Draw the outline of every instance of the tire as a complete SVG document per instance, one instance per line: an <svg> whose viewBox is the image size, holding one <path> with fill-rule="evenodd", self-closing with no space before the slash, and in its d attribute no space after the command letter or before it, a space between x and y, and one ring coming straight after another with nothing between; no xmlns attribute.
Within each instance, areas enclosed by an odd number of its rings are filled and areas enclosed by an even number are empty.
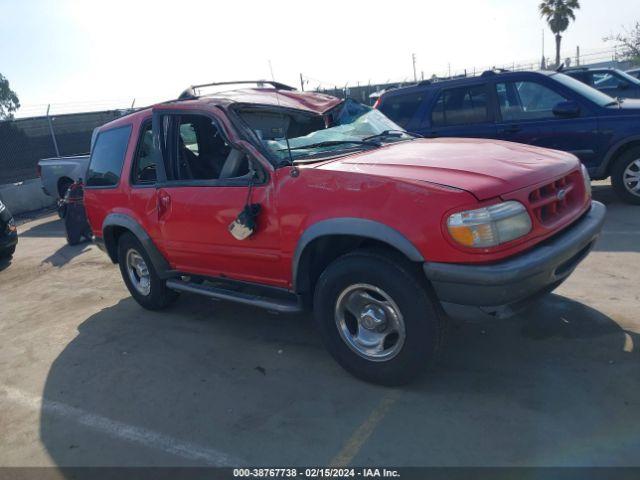
<svg viewBox="0 0 640 480"><path fill-rule="evenodd" d="M16 250L16 246L15 245L13 246L8 248L0 251L0 259L7 259L11 258L14 254Z"/></svg>
<svg viewBox="0 0 640 480"><path fill-rule="evenodd" d="M166 287L166 281L159 278L147 253L142 245L136 237L130 233L124 233L119 237L118 246L118 262L123 279L133 298L143 307L150 310L157 310L165 308L174 301L178 297L178 293ZM129 270L131 263L127 258L129 255L133 259L137 258L141 259L148 275L148 282L138 282L135 284L130 275ZM138 271L133 267L134 278L147 278L147 275L138 275ZM144 291L146 286L148 286L148 291Z"/></svg>
<svg viewBox="0 0 640 480"><path fill-rule="evenodd" d="M65 198L70 187L73 183L73 181L69 179L60 182L58 189L59 197L57 211L59 218L64 218L66 214L67 203L65 202Z"/></svg>
<svg viewBox="0 0 640 480"><path fill-rule="evenodd" d="M621 199L626 202L632 204L640 205L640 147L634 147L622 154L615 162L612 168L611 175L611 179L613 187L616 192ZM629 183L629 179L637 173L638 182L632 180ZM625 184L625 175L628 181Z"/></svg>
<svg viewBox="0 0 640 480"><path fill-rule="evenodd" d="M330 264L321 275L317 283L314 296L315 322L325 346L340 365L353 375L366 381L389 386L407 384L434 364L444 338L445 318L437 299L426 279L422 279L409 262L402 259L393 259L379 252L357 251L340 257ZM381 335L384 339L379 352L363 352L362 341L366 344L371 338L379 339ZM346 306L352 303L359 307L368 301L373 298L373 303L363 306L359 323ZM377 321L381 318L385 319L379 326L380 330L371 330L371 320ZM399 323L404 326L404 341L401 334L387 333L402 330L397 328ZM356 331L364 331L363 340L354 340ZM390 312L400 314L394 317Z"/></svg>

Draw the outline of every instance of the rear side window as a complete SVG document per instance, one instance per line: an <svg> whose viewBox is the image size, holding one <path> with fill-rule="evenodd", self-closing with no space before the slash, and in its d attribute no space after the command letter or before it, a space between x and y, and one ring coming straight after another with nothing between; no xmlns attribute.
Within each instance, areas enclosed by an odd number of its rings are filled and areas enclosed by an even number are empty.
<svg viewBox="0 0 640 480"><path fill-rule="evenodd" d="M103 187L114 186L118 184L120 177L131 131L131 125L126 126L105 131L99 133L95 141L87 174L86 182L86 186Z"/></svg>
<svg viewBox="0 0 640 480"><path fill-rule="evenodd" d="M446 126L461 125L488 122L488 97L484 85L470 86L444 90L440 93L433 109L431 120L433 126Z"/></svg>
<svg viewBox="0 0 640 480"><path fill-rule="evenodd" d="M146 122L141 129L140 137L138 142L138 146L134 160L133 175L132 179L134 184L153 184L157 181L156 160L156 156L154 152L152 126L151 122Z"/></svg>
<svg viewBox="0 0 640 480"><path fill-rule="evenodd" d="M405 127L415 114L423 99L423 93L419 92L415 93L402 95L393 95L387 98L380 107L380 110L389 118L399 125Z"/></svg>

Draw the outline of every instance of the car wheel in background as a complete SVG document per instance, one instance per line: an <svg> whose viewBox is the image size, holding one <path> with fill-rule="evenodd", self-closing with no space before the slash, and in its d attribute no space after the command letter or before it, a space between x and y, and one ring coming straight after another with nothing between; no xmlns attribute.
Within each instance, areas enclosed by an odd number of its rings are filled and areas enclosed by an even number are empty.
<svg viewBox="0 0 640 480"><path fill-rule="evenodd" d="M177 292L166 287L166 282L158 276L145 249L136 237L130 233L125 233L118 239L118 261L123 279L133 298L143 307L150 310L156 310L164 308L174 301L178 296Z"/></svg>
<svg viewBox="0 0 640 480"><path fill-rule="evenodd" d="M613 166L611 176L613 187L618 195L626 202L640 205L640 147L634 147L623 154L616 160Z"/></svg>
<svg viewBox="0 0 640 480"><path fill-rule="evenodd" d="M11 258L14 254L16 250L16 246L15 245L11 247L4 250L0 250L0 259Z"/></svg>
<svg viewBox="0 0 640 480"><path fill-rule="evenodd" d="M364 380L385 385L399 385L408 383L434 363L443 339L444 327L444 316L426 280L419 277L419 273L413 271L410 263L398 262L379 252L357 251L338 258L327 267L318 280L314 297L315 320L325 346L341 366L354 375Z"/></svg>

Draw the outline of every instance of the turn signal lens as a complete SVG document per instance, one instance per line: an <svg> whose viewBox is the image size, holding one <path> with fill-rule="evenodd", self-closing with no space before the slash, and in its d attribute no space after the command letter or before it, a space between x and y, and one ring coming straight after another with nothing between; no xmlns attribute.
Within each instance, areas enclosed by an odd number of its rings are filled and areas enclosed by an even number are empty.
<svg viewBox="0 0 640 480"><path fill-rule="evenodd" d="M464 246L476 248L485 248L499 245L523 236L530 232L532 227L531 219L524 205L516 201L508 201L502 203L483 208L455 213L448 218L447 225L449 233L456 242Z"/></svg>

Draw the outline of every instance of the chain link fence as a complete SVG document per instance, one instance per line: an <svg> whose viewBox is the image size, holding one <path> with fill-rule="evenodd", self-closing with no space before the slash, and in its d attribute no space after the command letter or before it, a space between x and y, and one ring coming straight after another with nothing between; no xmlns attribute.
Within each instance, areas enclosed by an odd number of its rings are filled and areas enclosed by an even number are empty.
<svg viewBox="0 0 640 480"><path fill-rule="evenodd" d="M58 156L69 156L83 154L89 152L92 133L94 129L122 115L126 111L120 110L108 110L95 112L24 118L4 121L0 121L0 184L19 182L36 177L36 167L38 160Z"/></svg>

